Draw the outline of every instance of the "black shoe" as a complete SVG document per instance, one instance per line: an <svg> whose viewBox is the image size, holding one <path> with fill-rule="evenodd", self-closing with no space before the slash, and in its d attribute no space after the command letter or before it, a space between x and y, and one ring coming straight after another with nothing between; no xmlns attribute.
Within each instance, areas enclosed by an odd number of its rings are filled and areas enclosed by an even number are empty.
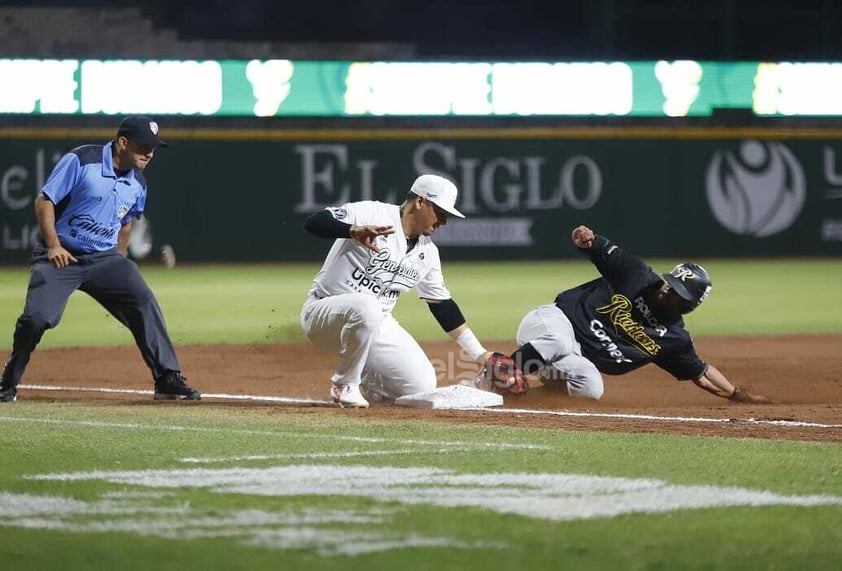
<svg viewBox="0 0 842 571"><path fill-rule="evenodd" d="M16 388L11 386L7 387L4 385L0 384L0 402L11 402L16 401Z"/></svg>
<svg viewBox="0 0 842 571"><path fill-rule="evenodd" d="M154 400L201 400L201 392L190 387L186 383L186 379L178 371L172 371L155 381Z"/></svg>

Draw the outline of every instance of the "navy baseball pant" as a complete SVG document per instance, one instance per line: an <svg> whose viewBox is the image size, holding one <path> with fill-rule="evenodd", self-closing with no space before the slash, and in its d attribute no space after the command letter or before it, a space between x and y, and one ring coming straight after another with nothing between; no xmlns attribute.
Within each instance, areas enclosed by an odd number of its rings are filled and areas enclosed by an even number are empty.
<svg viewBox="0 0 842 571"><path fill-rule="evenodd" d="M46 330L56 327L60 321L70 296L77 289L90 295L130 330L145 362L151 371L154 379L158 379L170 371L180 371L178 360L166 329L166 325L156 298L142 277L135 263L115 250L75 256L79 262L60 269L56 268L44 256L36 253L31 269L25 307L16 324L13 341L13 349L4 371L3 385L13 387L18 385L32 354Z"/></svg>

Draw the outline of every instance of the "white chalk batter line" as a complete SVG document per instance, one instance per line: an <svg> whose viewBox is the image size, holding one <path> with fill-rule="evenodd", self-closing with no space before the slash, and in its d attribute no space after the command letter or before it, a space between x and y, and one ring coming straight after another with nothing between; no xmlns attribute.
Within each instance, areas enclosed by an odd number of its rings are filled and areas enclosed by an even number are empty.
<svg viewBox="0 0 842 571"><path fill-rule="evenodd" d="M842 424L827 424L796 421L774 420L761 420L753 418L741 419L693 417L678 417L620 413L605 413L519 409L480 408L476 409L488 412L545 415L575 417L611 418L637 420L667 421L693 423L741 423L795 427L822 428L842 428Z"/></svg>
<svg viewBox="0 0 842 571"><path fill-rule="evenodd" d="M27 422L47 424L84 426L98 428L115 428L135 430L149 430L180 431L202 433L214 433L235 434L253 436L277 436L287 439L301 439L305 438L335 441L348 441L379 444L390 444L429 446L445 446L457 449L466 447L479 448L535 450L550 450L549 446L543 445L521 444L494 442L485 443L403 439L396 438L364 437L347 436L332 434L321 434L309 432L267 431L241 429L193 427L189 426L92 421L57 419L33 417L20 417L0 416L0 422Z"/></svg>
<svg viewBox="0 0 842 571"><path fill-rule="evenodd" d="M508 414L523 414L580 417L605 418L614 418L636 420L666 421L696 423L725 423L740 422L757 425L817 428L842 428L841 424L826 424L797 421L744 419L689 417L674 417L636 414L557 411L525 409L487 408L474 408L465 410L477 410L485 412ZM327 400L304 399L250 395L240 395L220 393L203 394L203 398L212 398L226 400L246 400L262 402L275 402L296 405L300 404L307 405L336 406ZM149 390L62 386L47 385L21 385L20 388L38 390L80 392L94 392L124 394L153 395L153 391Z"/></svg>

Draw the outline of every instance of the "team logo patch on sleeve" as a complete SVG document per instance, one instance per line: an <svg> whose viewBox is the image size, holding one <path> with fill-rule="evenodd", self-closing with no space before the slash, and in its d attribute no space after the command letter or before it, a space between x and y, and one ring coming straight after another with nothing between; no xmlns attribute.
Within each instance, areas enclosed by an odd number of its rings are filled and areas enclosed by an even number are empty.
<svg viewBox="0 0 842 571"><path fill-rule="evenodd" d="M129 207L125 205L120 205L119 210L118 208L117 216L119 219L123 219L128 213L129 211Z"/></svg>
<svg viewBox="0 0 842 571"><path fill-rule="evenodd" d="M329 208L335 219L340 220L345 219L348 215L347 209L342 208Z"/></svg>

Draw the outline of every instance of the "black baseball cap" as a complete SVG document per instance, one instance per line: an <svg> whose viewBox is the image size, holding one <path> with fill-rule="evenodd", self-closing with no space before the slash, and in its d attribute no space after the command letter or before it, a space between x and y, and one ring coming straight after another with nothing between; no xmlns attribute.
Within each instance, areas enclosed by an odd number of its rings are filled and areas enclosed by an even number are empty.
<svg viewBox="0 0 842 571"><path fill-rule="evenodd" d="M129 140L153 147L162 146L166 147L168 144L158 137L159 128L157 122L147 116L135 115L124 117L118 129L117 136L124 136Z"/></svg>

